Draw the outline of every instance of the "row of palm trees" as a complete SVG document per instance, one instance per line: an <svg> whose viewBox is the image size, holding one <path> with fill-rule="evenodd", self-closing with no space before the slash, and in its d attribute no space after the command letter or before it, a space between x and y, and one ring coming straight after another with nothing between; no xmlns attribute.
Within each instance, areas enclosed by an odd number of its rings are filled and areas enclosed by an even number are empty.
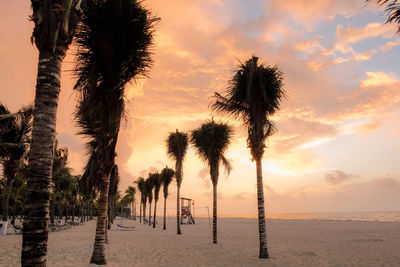
<svg viewBox="0 0 400 267"><path fill-rule="evenodd" d="M140 200L140 214L139 218L140 224L142 221L142 210L143 212L143 223L147 223L150 225L152 224L154 229L156 226L156 219L157 203L159 199L159 194L162 186L163 187L164 199L163 230L166 230L166 202L168 195L168 189L171 182L175 174L174 170L166 166L161 172L149 173L147 178L139 177L135 182L141 195ZM151 212L151 204L154 197L155 202L154 205L154 211L153 218ZM149 204L149 209L148 220L146 217L146 212L147 200Z"/></svg>
<svg viewBox="0 0 400 267"><path fill-rule="evenodd" d="M180 188L183 176L183 162L188 149L189 143L193 144L200 159L206 163L210 169L210 175L213 186L213 243L217 243L217 186L219 174L219 167L221 162L224 166L228 173L231 171L231 165L224 155L231 141L232 133L232 128L228 125L221 122L216 122L212 119L194 130L190 133L181 132L177 130L170 133L167 139L167 154L175 160L175 175L177 186L177 234L181 235L180 222Z"/></svg>

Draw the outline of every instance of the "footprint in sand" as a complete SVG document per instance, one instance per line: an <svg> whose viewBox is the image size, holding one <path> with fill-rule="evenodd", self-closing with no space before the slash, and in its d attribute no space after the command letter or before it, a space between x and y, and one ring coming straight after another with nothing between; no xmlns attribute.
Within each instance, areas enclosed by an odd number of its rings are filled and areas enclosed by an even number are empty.
<svg viewBox="0 0 400 267"><path fill-rule="evenodd" d="M317 254L311 251L305 251L300 254L302 256L317 256Z"/></svg>

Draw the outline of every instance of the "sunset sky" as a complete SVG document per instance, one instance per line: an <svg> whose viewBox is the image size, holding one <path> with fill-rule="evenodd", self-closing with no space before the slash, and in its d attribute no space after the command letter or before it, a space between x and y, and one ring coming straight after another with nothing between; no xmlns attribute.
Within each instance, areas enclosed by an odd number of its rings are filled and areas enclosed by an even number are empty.
<svg viewBox="0 0 400 267"><path fill-rule="evenodd" d="M248 1L230 0L145 0L145 5L157 16L162 17L155 34L154 63L148 79L142 79L127 86L128 112L121 131L117 149L121 178L120 190L124 190L138 177L174 164L166 155L165 140L172 130L190 131L212 116L234 125L235 135L227 154L234 168L228 178L222 171L218 186L219 215L224 216L233 215L256 216L256 188L255 165L246 146L246 135L240 122L211 112L207 106L214 91L223 92L239 61L245 61L254 53L267 65L277 65L283 70L287 99L282 102L282 108L273 118L279 132L269 139L263 162L263 170L267 212L278 213L288 212L383 211L399 210L400 196L400 41L396 25L384 23L386 14L373 3L366 5L363 0L252 0ZM29 41L34 24L29 21L30 1L0 1L0 101L15 112L20 106L33 103L38 51ZM70 165L78 175L86 163L86 155L83 147L84 139L76 134L79 129L74 126L73 115L76 102L72 89L74 78L72 74L75 49L73 45L64 61L57 124L58 139L61 146L68 146L70 153ZM206 166L190 147L185 162L181 196L194 198L200 214L206 212L199 207L211 206L211 185ZM173 209L176 187L173 182L168 206Z"/></svg>

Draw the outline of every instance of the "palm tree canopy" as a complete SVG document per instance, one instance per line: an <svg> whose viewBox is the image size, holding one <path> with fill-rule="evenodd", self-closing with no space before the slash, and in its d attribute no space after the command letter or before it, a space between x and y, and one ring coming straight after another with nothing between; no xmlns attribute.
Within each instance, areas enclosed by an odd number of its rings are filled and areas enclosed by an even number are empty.
<svg viewBox="0 0 400 267"><path fill-rule="evenodd" d="M244 63L240 63L233 78L229 82L225 97L216 92L214 96L215 101L212 105L212 109L231 115L242 120L248 128L248 146L250 147L253 158L261 157L264 152L266 138L274 133L274 127L269 118L280 108L280 104L285 95L283 88L283 72L276 66L271 67L259 62L257 56L253 56Z"/></svg>
<svg viewBox="0 0 400 267"><path fill-rule="evenodd" d="M164 197L167 198L168 196L168 189L169 185L172 181L175 173L173 169L169 168L166 166L161 172L161 173L163 188Z"/></svg>
<svg viewBox="0 0 400 267"><path fill-rule="evenodd" d="M133 203L135 200L136 188L131 186L130 186L126 189L124 198L125 200L123 201L127 203L125 204Z"/></svg>
<svg viewBox="0 0 400 267"><path fill-rule="evenodd" d="M19 159L25 154L28 148L30 141L30 134L32 126L31 121L33 114L33 107L31 106L22 107L17 113L12 113L8 110L6 106L0 103L0 161L5 160L12 157L12 158Z"/></svg>
<svg viewBox="0 0 400 267"><path fill-rule="evenodd" d="M149 180L150 178L154 188L154 197L157 202L159 198L159 192L161 188L162 182L162 178L161 174L157 172L158 173L153 173L149 175Z"/></svg>
<svg viewBox="0 0 400 267"><path fill-rule="evenodd" d="M76 37L76 42L79 46L78 55L77 73L79 78L75 85L75 89L84 91L94 86L101 87L97 83L103 83L112 88L117 90L122 88L125 84L138 75L146 75L147 71L151 65L151 54L149 50L152 45L154 28L155 23L160 18L153 17L149 11L141 6L141 3L135 0L115 0L111 1L97 0L89 2L84 9L82 23L80 30Z"/></svg>
<svg viewBox="0 0 400 267"><path fill-rule="evenodd" d="M400 33L400 2L397 0L376 0L377 4L380 6L386 5L385 10L387 13L387 18L386 23L390 23L394 22L398 24L398 30ZM365 1L369 2L372 0L367 0Z"/></svg>
<svg viewBox="0 0 400 267"><path fill-rule="evenodd" d="M177 129L176 132L171 132L168 137L167 140L167 154L178 162L182 162L186 154L188 146L188 134L183 132L179 132Z"/></svg>
<svg viewBox="0 0 400 267"><path fill-rule="evenodd" d="M143 177L139 177L134 183L136 183L139 191L140 191L142 195L142 198L143 200L143 196L145 195L145 179Z"/></svg>
<svg viewBox="0 0 400 267"><path fill-rule="evenodd" d="M153 199L153 190L154 186L153 181L151 178L151 174L148 175L150 176L146 179L145 184L145 188L146 196L151 204L152 201Z"/></svg>
<svg viewBox="0 0 400 267"><path fill-rule="evenodd" d="M25 157L29 147L30 141L30 135L32 127L32 123L31 122L33 114L33 106L22 107L17 113L11 113L6 106L0 103L0 162L3 166L3 171L6 177L12 177L8 175L16 174L20 164Z"/></svg>
<svg viewBox="0 0 400 267"><path fill-rule="evenodd" d="M228 173L231 171L231 166L229 162L225 157L225 153L231 141L232 134L233 132L230 126L221 122L215 122L214 119L203 124L198 128L192 131L190 141L194 146L200 158L210 166L210 170L218 171L219 162L222 162L224 166ZM212 179L216 179L219 177L212 176Z"/></svg>

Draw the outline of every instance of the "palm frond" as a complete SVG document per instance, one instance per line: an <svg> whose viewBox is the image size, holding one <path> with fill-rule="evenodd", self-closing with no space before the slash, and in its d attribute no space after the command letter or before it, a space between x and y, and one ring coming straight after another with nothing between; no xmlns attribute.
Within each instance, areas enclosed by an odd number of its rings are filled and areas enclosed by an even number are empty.
<svg viewBox="0 0 400 267"><path fill-rule="evenodd" d="M244 63L239 64L233 77L229 82L224 97L217 92L214 96L214 102L211 106L215 110L232 116L243 121L248 130L248 145L252 152L253 157L258 157L264 153L264 144L267 137L274 133L275 128L269 118L280 108L281 101L286 98L286 94L283 88L283 74L278 66L267 66L259 62L259 57L253 56Z"/></svg>

